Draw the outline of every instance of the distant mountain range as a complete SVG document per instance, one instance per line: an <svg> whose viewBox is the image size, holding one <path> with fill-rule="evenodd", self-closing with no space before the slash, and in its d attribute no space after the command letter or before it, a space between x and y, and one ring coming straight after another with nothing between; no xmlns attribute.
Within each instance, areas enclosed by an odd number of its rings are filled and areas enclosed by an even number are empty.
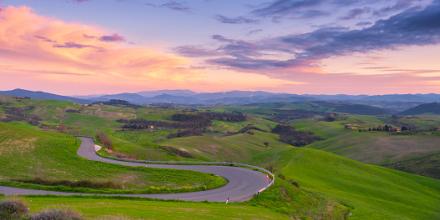
<svg viewBox="0 0 440 220"><path fill-rule="evenodd" d="M64 100L83 104L87 103L108 101L116 99L119 100L124 100L137 105L158 104L195 105L237 104L272 103L315 101L323 101L336 103L338 102L367 105L389 110L396 113L415 108L422 104L433 103L440 102L440 94L402 94L380 95L371 96L363 95L302 95L283 93L275 93L260 91L234 91L207 93L199 93L188 90L167 90L145 91L133 93L124 93L103 95L70 97L39 91L32 91L21 89L16 89L8 91L0 91L0 95L4 95L24 97L29 97L35 99ZM377 108L375 112L381 112Z"/></svg>
<svg viewBox="0 0 440 220"><path fill-rule="evenodd" d="M255 103L278 102L293 102L311 100L312 98L298 95L290 94L273 93L257 91L258 92L240 91L234 91L211 93L198 93L187 90L161 90L157 91L146 91L135 93L122 93L89 98L90 100L97 101L107 101L113 99L119 99L128 101L138 105L163 103L189 105L204 105L227 104L246 104Z"/></svg>
<svg viewBox="0 0 440 220"><path fill-rule="evenodd" d="M32 91L21 89L13 89L15 90L4 91L0 91L0 95L12 96L19 97L28 97L33 99L50 100L68 101L83 104L90 103L93 101L89 100L72 97L59 95L40 91Z"/></svg>

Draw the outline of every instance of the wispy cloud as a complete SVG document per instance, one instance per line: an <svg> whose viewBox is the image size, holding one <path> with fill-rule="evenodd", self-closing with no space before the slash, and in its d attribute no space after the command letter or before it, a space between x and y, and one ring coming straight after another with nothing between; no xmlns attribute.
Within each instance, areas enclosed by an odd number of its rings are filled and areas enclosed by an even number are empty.
<svg viewBox="0 0 440 220"><path fill-rule="evenodd" d="M253 29L247 32L248 37L249 36L254 35L263 31L264 30L260 28L258 29Z"/></svg>
<svg viewBox="0 0 440 220"><path fill-rule="evenodd" d="M215 18L218 21L222 23L229 24L256 24L260 22L256 19L248 18L243 16L233 17L228 17L221 15L216 15Z"/></svg>
<svg viewBox="0 0 440 220"><path fill-rule="evenodd" d="M374 2L372 5L370 0L346 0L342 1L338 0L275 0L271 2L258 7L251 11L251 14L257 17L262 17L271 18L276 21L282 18L310 18L327 16L328 17L337 10L342 11L346 10L348 11L346 15L341 18L346 20L356 18L363 14L371 13L370 14L376 17L380 17L392 15L394 13L420 5L427 1L419 0L379 0Z"/></svg>
<svg viewBox="0 0 440 220"><path fill-rule="evenodd" d="M176 11L185 12L190 12L191 10L191 9L187 3L183 1L168 0L168 1L161 3L158 4L149 2L144 4L151 7L160 8L164 8Z"/></svg>
<svg viewBox="0 0 440 220"><path fill-rule="evenodd" d="M76 49L89 48L96 48L95 46L87 45L79 43L73 42L64 42L66 43L58 44L54 44L53 47L58 48L72 48Z"/></svg>

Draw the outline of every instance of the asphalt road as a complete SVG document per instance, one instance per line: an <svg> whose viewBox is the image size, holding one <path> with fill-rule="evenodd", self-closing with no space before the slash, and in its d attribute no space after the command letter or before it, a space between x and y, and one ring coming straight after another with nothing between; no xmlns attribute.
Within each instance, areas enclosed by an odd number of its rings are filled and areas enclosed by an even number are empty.
<svg viewBox="0 0 440 220"><path fill-rule="evenodd" d="M107 163L123 165L124 166L140 166L154 168L161 168L196 171L206 173L211 173L225 178L229 181L225 186L215 189L203 191L184 193L156 194L93 194L47 191L41 190L25 189L0 186L0 194L9 195L88 195L111 196L136 197L143 198L151 198L169 200L202 201L219 202L224 202L228 199L232 202L237 202L249 200L262 189L270 184L271 180L264 174L260 172L244 168L227 166L197 165L174 165L152 164L147 164L140 162L133 162L119 161L101 157L96 154L93 140L89 138L81 138L82 143L77 152L79 156L90 160Z"/></svg>

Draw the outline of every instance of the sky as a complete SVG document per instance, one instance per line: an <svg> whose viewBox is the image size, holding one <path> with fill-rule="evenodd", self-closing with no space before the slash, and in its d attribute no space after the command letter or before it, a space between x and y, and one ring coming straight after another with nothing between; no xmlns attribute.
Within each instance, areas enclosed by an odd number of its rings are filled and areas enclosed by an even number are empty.
<svg viewBox="0 0 440 220"><path fill-rule="evenodd" d="M0 90L20 88L50 92L67 95L86 95L166 89L188 89L200 92L243 90L281 92L301 94L367 94L440 93L440 0L203 0L0 0Z"/></svg>

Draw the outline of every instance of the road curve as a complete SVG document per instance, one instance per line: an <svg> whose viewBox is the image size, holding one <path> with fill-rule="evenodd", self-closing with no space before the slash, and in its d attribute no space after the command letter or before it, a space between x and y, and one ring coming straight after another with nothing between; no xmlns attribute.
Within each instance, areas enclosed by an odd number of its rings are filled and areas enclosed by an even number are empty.
<svg viewBox="0 0 440 220"><path fill-rule="evenodd" d="M219 202L225 202L228 198L232 202L239 202L248 200L264 188L270 185L272 180L264 173L245 168L228 166L200 165L176 165L154 164L147 164L143 162L121 161L101 157L96 154L93 139L89 138L81 137L81 145L77 152L78 156L91 160L101 162L121 165L126 166L139 166L153 168L161 168L185 170L189 170L207 173L211 173L225 178L229 181L225 186L215 189L203 191L183 193L157 194L94 194L80 193L62 192L28 189L0 186L0 194L9 195L82 195L117 196L128 197L149 198L169 200L202 201Z"/></svg>

